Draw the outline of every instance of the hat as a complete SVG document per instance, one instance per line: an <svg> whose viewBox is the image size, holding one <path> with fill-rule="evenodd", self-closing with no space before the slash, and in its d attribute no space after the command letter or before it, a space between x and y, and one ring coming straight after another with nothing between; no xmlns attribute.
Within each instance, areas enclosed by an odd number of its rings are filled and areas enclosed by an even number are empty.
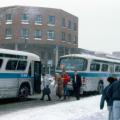
<svg viewBox="0 0 120 120"><path fill-rule="evenodd" d="M110 77L107 78L107 80L109 83L113 83L115 80L115 78L110 76Z"/></svg>

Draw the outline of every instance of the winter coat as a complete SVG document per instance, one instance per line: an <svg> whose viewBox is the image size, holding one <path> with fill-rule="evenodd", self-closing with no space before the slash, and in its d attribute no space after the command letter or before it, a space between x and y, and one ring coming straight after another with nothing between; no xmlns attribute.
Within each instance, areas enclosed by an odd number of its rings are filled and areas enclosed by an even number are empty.
<svg viewBox="0 0 120 120"><path fill-rule="evenodd" d="M100 102L100 109L103 109L104 108L104 104L106 100L107 106L112 106L112 99L107 96L107 94L108 90L111 85L110 83L109 85L105 87L102 93L101 99Z"/></svg>
<svg viewBox="0 0 120 120"><path fill-rule="evenodd" d="M74 76L72 81L73 87L76 87L74 88L78 87L78 88L82 85L81 78L79 75L76 75L76 82L75 80L75 76Z"/></svg>
<svg viewBox="0 0 120 120"><path fill-rule="evenodd" d="M51 82L45 75L43 78L43 81L42 85L43 83L43 88L46 88L46 86L50 86Z"/></svg>
<svg viewBox="0 0 120 120"><path fill-rule="evenodd" d="M56 90L56 95L59 96L63 96L63 81L61 77L62 76L60 76L56 77L55 85L56 84L57 85Z"/></svg>
<svg viewBox="0 0 120 120"><path fill-rule="evenodd" d="M66 85L67 85L70 80L70 76L69 78L68 74L64 74L61 76L63 80L63 84Z"/></svg>
<svg viewBox="0 0 120 120"><path fill-rule="evenodd" d="M44 75L42 84L43 88L43 94L50 94L51 92L50 88L49 87L51 83L51 81L45 76Z"/></svg>
<svg viewBox="0 0 120 120"><path fill-rule="evenodd" d="M47 95L51 93L51 91L49 87L50 86L46 86L43 90L43 94Z"/></svg>
<svg viewBox="0 0 120 120"><path fill-rule="evenodd" d="M111 88L110 86L107 92L107 96L110 98L112 98L112 101L116 100L120 100L120 80L116 81L111 85Z"/></svg>

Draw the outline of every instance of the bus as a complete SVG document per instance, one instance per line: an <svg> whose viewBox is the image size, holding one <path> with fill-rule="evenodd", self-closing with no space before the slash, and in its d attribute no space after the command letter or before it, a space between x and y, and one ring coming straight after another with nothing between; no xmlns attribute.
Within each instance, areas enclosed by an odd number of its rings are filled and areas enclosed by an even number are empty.
<svg viewBox="0 0 120 120"><path fill-rule="evenodd" d="M39 56L35 54L27 52L19 51L16 50L0 49L0 99L7 98L15 98L13 97L25 98L29 96L27 95L32 95L35 93L40 93L41 91L41 61Z"/></svg>
<svg viewBox="0 0 120 120"><path fill-rule="evenodd" d="M99 93L102 93L103 90L106 85L108 84L107 79L110 76L116 77L118 80L120 77L120 59L112 58L113 57L108 58L104 57L99 57L94 55L84 54L68 54L70 55L65 55L60 57L58 63L58 65L56 69L56 73L60 73L62 72L62 68L64 68L69 75L71 79L71 81L68 85L69 89L72 90L72 79L74 75L74 71L76 70L78 71L78 75L82 76L81 77L82 82L81 91L80 93L83 94L87 92L91 92L96 91Z"/></svg>

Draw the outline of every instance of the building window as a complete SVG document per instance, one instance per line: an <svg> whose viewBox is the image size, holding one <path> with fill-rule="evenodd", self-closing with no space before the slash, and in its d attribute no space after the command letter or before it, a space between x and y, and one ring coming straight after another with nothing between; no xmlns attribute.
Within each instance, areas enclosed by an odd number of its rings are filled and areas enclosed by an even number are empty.
<svg viewBox="0 0 120 120"><path fill-rule="evenodd" d="M6 28L5 33L5 39L11 39L12 37L12 29L10 28Z"/></svg>
<svg viewBox="0 0 120 120"><path fill-rule="evenodd" d="M64 42L66 40L66 36L65 32L61 32L61 38Z"/></svg>
<svg viewBox="0 0 120 120"><path fill-rule="evenodd" d="M11 14L7 14L6 17L6 21L12 21L12 15Z"/></svg>
<svg viewBox="0 0 120 120"><path fill-rule="evenodd" d="M27 14L22 14L21 16L21 20L22 24L28 24L29 18Z"/></svg>
<svg viewBox="0 0 120 120"><path fill-rule="evenodd" d="M12 24L12 15L10 14L6 14L6 24Z"/></svg>
<svg viewBox="0 0 120 120"><path fill-rule="evenodd" d="M0 26L2 24L2 20L0 18Z"/></svg>
<svg viewBox="0 0 120 120"><path fill-rule="evenodd" d="M48 16L48 24L51 25L55 25L55 16Z"/></svg>
<svg viewBox="0 0 120 120"><path fill-rule="evenodd" d="M24 38L28 38L29 34L29 33L28 29L24 28L22 29L21 30L21 37Z"/></svg>
<svg viewBox="0 0 120 120"><path fill-rule="evenodd" d="M74 23L74 31L77 31L77 23Z"/></svg>
<svg viewBox="0 0 120 120"><path fill-rule="evenodd" d="M51 52L48 52L48 62L50 66L52 63L52 56Z"/></svg>
<svg viewBox="0 0 120 120"><path fill-rule="evenodd" d="M47 39L50 40L54 40L55 38L55 31L51 30L52 31L48 31L47 34Z"/></svg>
<svg viewBox="0 0 120 120"><path fill-rule="evenodd" d="M68 34L68 42L71 42L71 34Z"/></svg>
<svg viewBox="0 0 120 120"><path fill-rule="evenodd" d="M68 28L71 29L72 28L72 24L70 20L68 22Z"/></svg>
<svg viewBox="0 0 120 120"><path fill-rule="evenodd" d="M40 30L35 30L35 31L34 35L35 39L41 39L42 37L42 31Z"/></svg>
<svg viewBox="0 0 120 120"><path fill-rule="evenodd" d="M66 27L66 23L65 18L62 18L62 27Z"/></svg>
<svg viewBox="0 0 120 120"><path fill-rule="evenodd" d="M42 24L43 20L41 15L37 15L35 18L35 24Z"/></svg>

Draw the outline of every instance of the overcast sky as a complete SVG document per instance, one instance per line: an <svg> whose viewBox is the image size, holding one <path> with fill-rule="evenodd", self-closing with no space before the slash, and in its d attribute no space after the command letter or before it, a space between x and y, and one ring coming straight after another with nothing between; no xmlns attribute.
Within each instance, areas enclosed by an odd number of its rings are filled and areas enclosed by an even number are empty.
<svg viewBox="0 0 120 120"><path fill-rule="evenodd" d="M83 48L85 49L98 51L102 51L110 53L113 51L120 51L120 0L0 0L0 5L1 7L5 6L16 5L38 6L43 7L48 7L62 9L78 17L79 19L79 43L79 48Z"/></svg>

